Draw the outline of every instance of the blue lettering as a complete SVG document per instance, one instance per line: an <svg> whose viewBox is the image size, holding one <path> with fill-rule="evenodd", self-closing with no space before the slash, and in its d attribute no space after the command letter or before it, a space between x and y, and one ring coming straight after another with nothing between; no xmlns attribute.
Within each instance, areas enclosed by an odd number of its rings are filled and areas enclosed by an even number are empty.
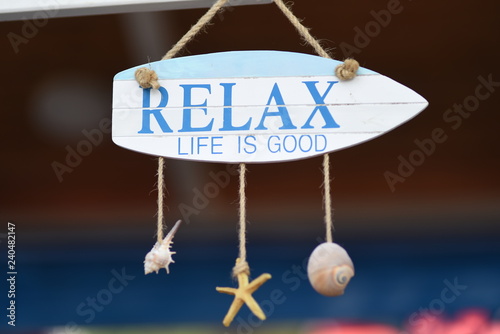
<svg viewBox="0 0 500 334"><path fill-rule="evenodd" d="M268 101L266 105L267 105L264 112L259 125L254 130L264 130L268 129L264 126L264 122L266 117L273 116L277 116L281 117L283 126L278 129L296 129L297 127L293 125L291 120L283 98L280 91L277 83L275 83ZM273 112L269 112L270 106L273 99L275 102L275 104L278 108L278 111Z"/></svg>
<svg viewBox="0 0 500 334"><path fill-rule="evenodd" d="M202 147L206 147L209 145L205 144L203 144L202 145L201 140L207 140L210 138L208 137L197 137L197 154L200 154L200 148Z"/></svg>
<svg viewBox="0 0 500 334"><path fill-rule="evenodd" d="M327 146L327 138L323 135L316 135L315 138L315 148L316 152L321 152L325 150ZM323 140L323 146L320 150L319 145L319 138L322 138Z"/></svg>
<svg viewBox="0 0 500 334"><path fill-rule="evenodd" d="M281 147L279 141L280 140L279 136L278 136L272 135L274 136L270 136L268 142L268 148L271 153L277 153L281 151ZM272 150L271 147L271 142L273 138L277 139L277 143L276 140L274 144L275 150Z"/></svg>
<svg viewBox="0 0 500 334"><path fill-rule="evenodd" d="M220 140L224 138L221 136L211 137L211 153L214 154L223 154L223 152L217 151L214 150L215 147L222 147L222 144L220 143L216 143L215 140Z"/></svg>
<svg viewBox="0 0 500 334"><path fill-rule="evenodd" d="M256 137L254 136L246 136L244 140L244 143L248 146L243 150L248 154L253 154L256 152L257 148L255 144L250 141L250 139L252 139L254 143L256 141Z"/></svg>
<svg viewBox="0 0 500 334"><path fill-rule="evenodd" d="M288 135L284 137L283 143L283 147L286 152L290 153L295 151L297 146L297 140L294 135ZM293 140L293 145L291 149L287 149L286 145L287 139L288 138L292 138ZM289 140L288 142L290 142Z"/></svg>
<svg viewBox="0 0 500 334"><path fill-rule="evenodd" d="M320 111L321 115L325 121L325 125L321 128L339 128L340 126L336 123L331 114L328 108L325 104L325 99L335 83L338 83L338 81L328 81L329 86L323 95L320 94L316 86L319 81L304 81L303 83L306 85L310 93L314 100L317 105L304 125L301 129L312 129L311 122L317 111Z"/></svg>
<svg viewBox="0 0 500 334"><path fill-rule="evenodd" d="M232 121L232 87L237 83L223 83L219 84L224 88L224 98L223 121L223 127L218 130L223 131L249 130L252 119L253 118L249 118L248 122L241 126L233 126Z"/></svg>
<svg viewBox="0 0 500 334"><path fill-rule="evenodd" d="M307 135L304 135L299 138L299 147L302 152L309 152L312 148L313 144L313 140L312 140L311 136ZM309 145L306 150L303 146L303 140L304 138L308 138L309 142Z"/></svg>
<svg viewBox="0 0 500 334"><path fill-rule="evenodd" d="M168 100L168 92L163 86L158 89L161 95L161 99L159 104L157 108L161 109L143 109L142 125L142 129L137 133L147 133L149 134L154 133L151 129L151 115L153 115L159 125L163 133L169 132L173 132L165 120L162 114L161 115L162 108L166 107ZM150 108L151 100L151 88L147 89L143 89L143 108Z"/></svg>
<svg viewBox="0 0 500 334"><path fill-rule="evenodd" d="M214 119L212 118L208 125L201 127L196 128L192 127L191 119L193 107L196 109L201 109L207 116L207 108L199 108L207 106L207 102L206 98L202 104L196 105L192 104L192 88L200 88L208 90L209 93L211 93L211 86L208 84L194 84L192 85L180 85L184 90L184 98L183 121L183 125L179 132L209 131L213 130L212 129Z"/></svg>
<svg viewBox="0 0 500 334"><path fill-rule="evenodd" d="M273 135L268 138L267 147L270 153L279 153L283 150L288 153L292 153L299 149L305 153L312 151L314 146L315 152L321 152L325 150L327 146L327 140L326 136L322 135L315 135L314 141L311 135L302 135L298 136L294 135L287 135L283 137L277 135Z"/></svg>
<svg viewBox="0 0 500 334"><path fill-rule="evenodd" d="M186 152L181 152L181 137L178 137L178 155L188 155L188 153Z"/></svg>

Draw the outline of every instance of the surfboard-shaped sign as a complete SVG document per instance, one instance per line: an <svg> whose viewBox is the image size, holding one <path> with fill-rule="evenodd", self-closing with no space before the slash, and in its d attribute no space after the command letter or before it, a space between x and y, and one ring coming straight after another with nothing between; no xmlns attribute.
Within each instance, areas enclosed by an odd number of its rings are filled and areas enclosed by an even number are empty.
<svg viewBox="0 0 500 334"><path fill-rule="evenodd" d="M368 69L360 68L357 77L348 81L341 81L333 73L340 62L312 55L277 51L238 51L183 57L143 65L156 71L161 85L160 89L142 89L133 77L138 66L119 73L114 77L112 138L117 145L142 153L173 158L203 161L234 163L238 162L255 163L287 161L311 157L342 149L373 139L410 120L427 106L428 102L417 93L393 80Z"/></svg>

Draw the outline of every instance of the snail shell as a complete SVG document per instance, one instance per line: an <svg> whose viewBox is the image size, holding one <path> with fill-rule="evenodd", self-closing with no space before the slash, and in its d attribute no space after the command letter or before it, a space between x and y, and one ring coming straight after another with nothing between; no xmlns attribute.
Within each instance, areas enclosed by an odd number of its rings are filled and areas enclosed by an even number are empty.
<svg viewBox="0 0 500 334"><path fill-rule="evenodd" d="M342 247L337 244L328 242L318 245L310 256L307 269L309 281L315 290L319 293L325 296L338 296L343 294L346 287L350 280L354 275L354 267L352 261L347 253Z"/></svg>
<svg viewBox="0 0 500 334"><path fill-rule="evenodd" d="M172 258L172 254L176 254L176 252L171 252L170 250L173 238L182 220L179 220L174 226L161 243L156 242L156 243L150 252L146 255L144 263L145 275L154 272L158 273L161 268L165 268L168 275L169 271L169 263L175 263Z"/></svg>

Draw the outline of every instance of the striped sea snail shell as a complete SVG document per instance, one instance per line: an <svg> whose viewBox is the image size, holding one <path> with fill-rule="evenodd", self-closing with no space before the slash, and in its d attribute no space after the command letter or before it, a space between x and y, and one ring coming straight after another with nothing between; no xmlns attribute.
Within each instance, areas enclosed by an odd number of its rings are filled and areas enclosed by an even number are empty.
<svg viewBox="0 0 500 334"><path fill-rule="evenodd" d="M343 294L346 287L350 280L354 275L354 267L352 261L346 251L342 247L335 243L325 242L316 247L309 259L307 270L310 283L317 292L325 296L339 296Z"/></svg>

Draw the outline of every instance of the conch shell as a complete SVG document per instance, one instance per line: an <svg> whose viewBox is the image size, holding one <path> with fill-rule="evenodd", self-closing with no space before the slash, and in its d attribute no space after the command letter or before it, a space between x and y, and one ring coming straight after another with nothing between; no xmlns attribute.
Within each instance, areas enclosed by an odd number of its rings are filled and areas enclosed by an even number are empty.
<svg viewBox="0 0 500 334"><path fill-rule="evenodd" d="M156 243L150 252L146 255L144 263L145 275L154 272L158 273L161 268L165 268L168 275L169 271L169 263L175 263L172 258L172 254L176 254L176 252L171 252L170 250L173 238L181 222L179 219L161 243L157 242Z"/></svg>

